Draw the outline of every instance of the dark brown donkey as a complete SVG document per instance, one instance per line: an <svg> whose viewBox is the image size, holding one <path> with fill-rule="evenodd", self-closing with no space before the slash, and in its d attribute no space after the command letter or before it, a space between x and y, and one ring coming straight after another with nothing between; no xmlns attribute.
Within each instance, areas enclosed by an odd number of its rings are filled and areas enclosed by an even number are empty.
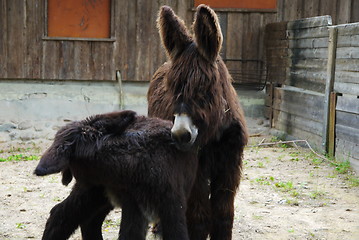
<svg viewBox="0 0 359 240"><path fill-rule="evenodd" d="M35 170L35 174L42 176L63 171L63 183L68 184L74 175L76 183L71 193L65 200L53 207L43 235L43 240L59 240L67 239L80 224L84 239L102 239L101 230L101 225L108 212L115 206L122 207L121 229L119 235L119 240L145 240L149 221L161 221L163 240L189 240L186 222L187 201L195 178L198 164L197 152L177 150L171 137L172 122L160 119L137 116L131 110L106 114L97 115L81 121L70 123L59 130L53 143L44 154Z"/></svg>
<svg viewBox="0 0 359 240"><path fill-rule="evenodd" d="M232 232L234 213L234 201L237 188L241 178L243 150L248 138L244 116L238 101L237 95L232 85L232 79L227 68L219 55L222 43L222 35L217 16L214 11L205 5L200 5L197 9L193 25L194 36L190 35L183 21L167 6L161 7L158 19L158 26L163 45L166 50L169 60L158 69L150 83L148 94L148 115L174 121L174 125L171 131L178 148L186 150L194 146L200 148L199 165L196 181L188 205L187 218L190 237L193 240L205 240L209 233L212 240L228 240L232 238Z"/></svg>

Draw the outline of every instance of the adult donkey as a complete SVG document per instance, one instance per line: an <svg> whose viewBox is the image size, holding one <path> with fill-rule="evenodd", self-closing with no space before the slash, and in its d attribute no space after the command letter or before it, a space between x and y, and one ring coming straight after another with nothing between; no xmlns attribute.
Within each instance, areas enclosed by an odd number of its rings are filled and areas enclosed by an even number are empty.
<svg viewBox="0 0 359 240"><path fill-rule="evenodd" d="M158 19L158 27L163 46L166 50L169 60L158 69L151 80L148 92L148 116L174 120L172 135L178 148L184 150L194 147L198 147L199 153L199 166L195 183L188 204L187 219L190 236L192 240L205 240L209 233L212 240L227 240L232 238L232 232L234 213L234 199L241 178L243 150L248 138L244 116L235 90L232 85L232 79L223 61L219 55L222 43L222 34L217 16L213 10L205 5L201 5L197 8L193 27L194 35L190 35L184 23L168 6L161 7Z"/></svg>

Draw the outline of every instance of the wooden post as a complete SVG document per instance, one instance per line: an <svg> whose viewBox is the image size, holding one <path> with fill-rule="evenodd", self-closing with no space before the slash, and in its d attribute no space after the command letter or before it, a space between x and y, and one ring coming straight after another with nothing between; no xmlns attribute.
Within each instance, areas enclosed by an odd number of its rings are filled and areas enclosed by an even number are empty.
<svg viewBox="0 0 359 240"><path fill-rule="evenodd" d="M120 106L120 110L123 110L124 108L124 98L123 91L122 78L120 70L117 70L116 73L116 78L118 82L119 87L119 91L120 99L119 98Z"/></svg>
<svg viewBox="0 0 359 240"><path fill-rule="evenodd" d="M323 148L325 152L328 152L329 128L330 103L330 95L333 90L334 83L335 77L335 67L336 57L337 39L338 31L336 27L329 27L329 34L328 53L327 74L325 92L324 112L322 141Z"/></svg>
<svg viewBox="0 0 359 240"><path fill-rule="evenodd" d="M337 93L335 92L331 92L330 97L330 104L329 119L328 138L328 154L330 157L334 157L335 153L335 133L336 115L336 111Z"/></svg>

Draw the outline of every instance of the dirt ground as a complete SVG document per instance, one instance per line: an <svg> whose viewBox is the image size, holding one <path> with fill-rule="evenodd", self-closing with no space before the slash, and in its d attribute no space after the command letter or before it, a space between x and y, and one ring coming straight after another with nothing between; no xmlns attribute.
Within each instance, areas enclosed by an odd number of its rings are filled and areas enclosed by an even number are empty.
<svg viewBox="0 0 359 240"><path fill-rule="evenodd" d="M348 240L359 239L359 189L356 175L340 174L342 165L333 166L310 153L309 149L304 149L277 145L273 147L248 147L245 151L245 165L243 177L235 202L235 219L232 239L335 239ZM71 190L71 186L66 187L61 185L60 174L43 177L37 177L32 174L38 160L24 161L12 161L0 162L0 239L40 239L51 208L65 198ZM40 155L49 142L31 144L19 144L15 147L4 144L0 145L0 158L7 159L11 156L29 159L31 155ZM103 226L103 234L105 239L116 239L119 228L121 213L119 209L112 212L108 217ZM81 239L78 230L70 239ZM154 239L151 233L147 239ZM271 141L269 136L265 141Z"/></svg>

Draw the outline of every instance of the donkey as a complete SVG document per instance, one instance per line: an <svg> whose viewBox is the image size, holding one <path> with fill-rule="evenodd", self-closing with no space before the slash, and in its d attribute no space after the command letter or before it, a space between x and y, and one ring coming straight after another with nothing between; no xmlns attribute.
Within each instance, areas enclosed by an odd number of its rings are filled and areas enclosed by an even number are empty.
<svg viewBox="0 0 359 240"><path fill-rule="evenodd" d="M97 229L102 223L105 217L114 206L122 206L122 218L119 239L144 240L146 236L149 221L161 221L163 240L189 240L186 222L187 201L197 172L198 159L195 150L181 151L174 145L171 135L172 122L163 120L138 116L131 110L93 116L81 121L71 123L60 129L56 135L53 143L44 154L35 170L35 174L39 176L62 172L64 185L70 183L73 175L77 181L71 193L65 200L54 207L46 224L43 239L67 239L80 224L84 239L102 239L101 229ZM95 226L95 230L90 229Z"/></svg>
<svg viewBox="0 0 359 240"><path fill-rule="evenodd" d="M193 27L194 35L190 34L182 20L167 6L161 7L157 23L162 43L166 51L169 60L156 71L150 83L148 94L148 116L175 121L171 131L172 137L175 141L178 148L185 150L195 146L200 147L199 158L199 165L193 189L188 204L187 223L191 240L205 240L209 233L212 240L232 240L232 233L234 213L234 202L236 191L239 185L241 176L243 151L248 138L244 115L239 103L236 92L232 85L232 79L223 61L219 55L222 43L222 34L217 16L213 10L205 5L198 5L196 12Z"/></svg>

